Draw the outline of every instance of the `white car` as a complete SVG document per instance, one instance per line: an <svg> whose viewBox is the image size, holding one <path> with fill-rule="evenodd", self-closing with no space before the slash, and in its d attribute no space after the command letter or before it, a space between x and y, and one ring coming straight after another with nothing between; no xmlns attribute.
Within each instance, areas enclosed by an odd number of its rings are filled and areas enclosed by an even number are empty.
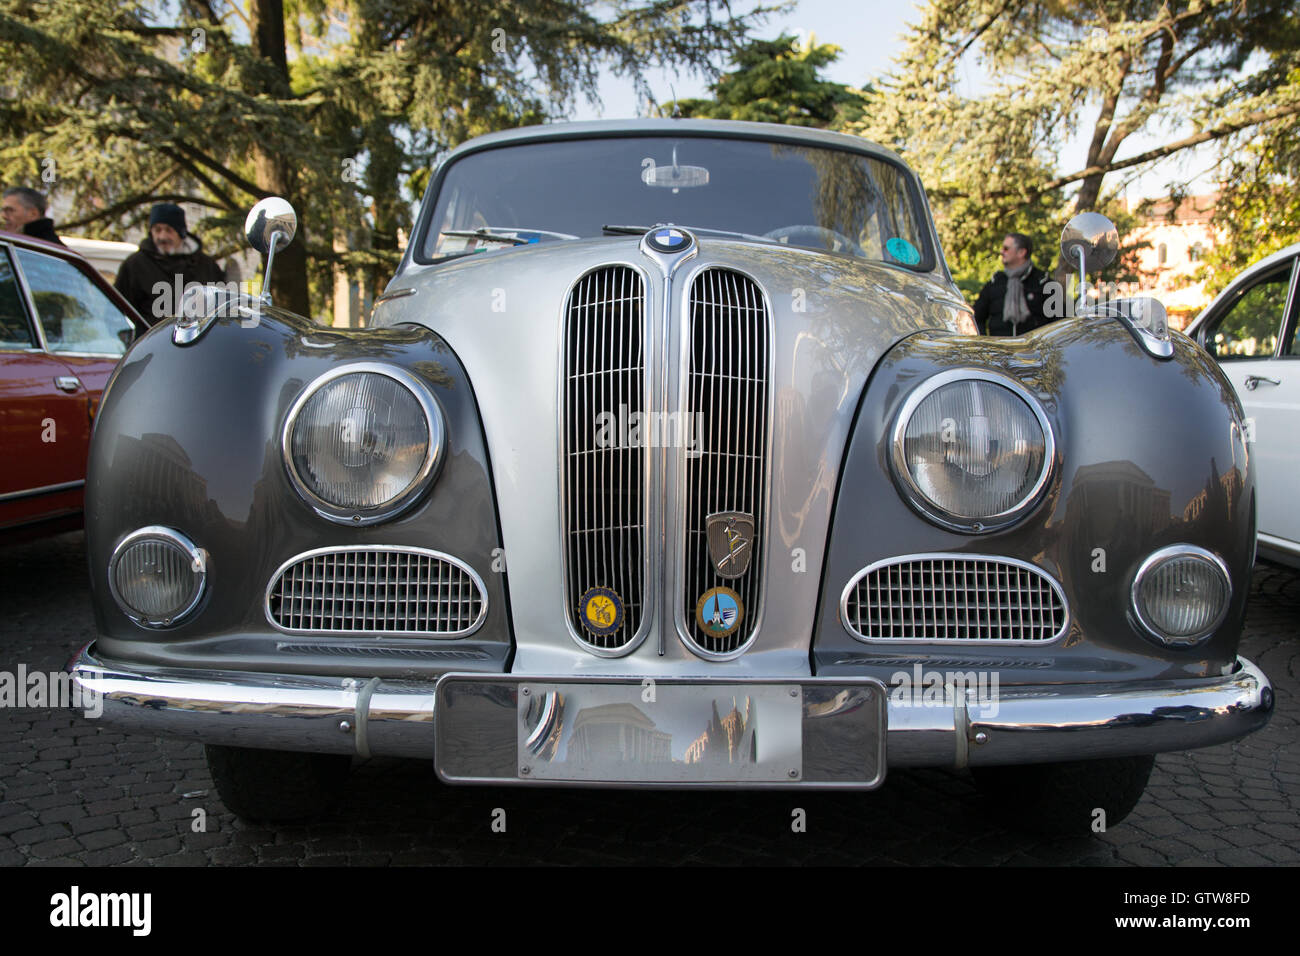
<svg viewBox="0 0 1300 956"><path fill-rule="evenodd" d="M1296 508L1297 476L1300 472L1300 447L1295 430L1300 427L1300 342L1297 338L1298 285L1300 281L1300 242L1269 256L1242 272L1189 326L1186 332L1219 361L1245 409L1247 441L1252 444L1257 470L1258 555L1300 568L1300 509Z"/></svg>

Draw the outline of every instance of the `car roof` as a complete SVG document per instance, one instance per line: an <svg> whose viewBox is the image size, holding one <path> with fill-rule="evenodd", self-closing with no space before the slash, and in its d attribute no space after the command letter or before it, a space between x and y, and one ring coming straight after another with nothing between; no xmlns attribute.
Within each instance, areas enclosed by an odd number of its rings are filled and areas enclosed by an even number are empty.
<svg viewBox="0 0 1300 956"><path fill-rule="evenodd" d="M1244 281L1248 281L1253 277L1270 269L1290 258L1300 255L1300 241L1286 247L1250 265L1235 276L1228 284L1187 326L1185 331L1189 335L1193 335L1216 303L1227 293Z"/></svg>
<svg viewBox="0 0 1300 956"><path fill-rule="evenodd" d="M67 246L39 239L23 234L10 232L0 229L0 242L52 255L70 262L91 279L136 326L142 332L149 329L149 323L143 319L123 296L82 256Z"/></svg>
<svg viewBox="0 0 1300 956"><path fill-rule="evenodd" d="M906 163L895 152L857 136L801 126L744 121L686 118L639 118L627 119L562 122L522 127L489 133L466 141L446 155L447 162L465 153L502 145L561 139L643 134L660 135L727 136L771 141L775 139L854 151L892 161L906 167Z"/></svg>

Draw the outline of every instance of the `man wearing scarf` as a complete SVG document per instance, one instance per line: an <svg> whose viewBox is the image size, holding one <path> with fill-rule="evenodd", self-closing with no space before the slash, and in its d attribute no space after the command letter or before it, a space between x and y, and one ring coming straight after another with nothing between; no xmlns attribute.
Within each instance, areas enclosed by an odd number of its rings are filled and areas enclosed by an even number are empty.
<svg viewBox="0 0 1300 956"><path fill-rule="evenodd" d="M1021 335L1050 321L1046 313L1048 275L1031 263L1032 240L1020 233L1009 233L1003 240L1001 254L1004 270L996 274L982 289L974 307L976 322L982 334L1005 336Z"/></svg>

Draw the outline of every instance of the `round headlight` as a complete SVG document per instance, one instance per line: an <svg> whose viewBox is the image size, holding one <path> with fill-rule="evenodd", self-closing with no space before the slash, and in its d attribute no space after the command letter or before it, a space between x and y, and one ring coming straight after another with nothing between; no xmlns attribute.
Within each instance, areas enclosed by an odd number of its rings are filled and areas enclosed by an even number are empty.
<svg viewBox="0 0 1300 956"><path fill-rule="evenodd" d="M151 627L170 626L177 623L199 603L205 585L207 572L207 555L185 536L168 528L152 526L131 533L115 549L109 563L108 575L111 594L124 613L139 624Z"/></svg>
<svg viewBox="0 0 1300 956"><path fill-rule="evenodd" d="M916 389L901 408L893 433L893 461L895 473L906 498L921 512L940 525L960 531L979 532L995 530L1014 522L1032 507L1047 484L1055 453L1052 429L1038 403L1021 384L1006 376L981 370L959 369L935 375Z"/></svg>
<svg viewBox="0 0 1300 956"><path fill-rule="evenodd" d="M439 460L445 432L441 412L427 388L403 369L360 363L337 369L315 380L295 402L286 419L282 441L285 464L298 493L324 518L342 523L367 524L392 518L415 502L431 482Z"/></svg>
<svg viewBox="0 0 1300 956"><path fill-rule="evenodd" d="M1166 645L1179 646L1193 645L1208 637L1220 624L1227 612L1231 594L1230 580L1226 565L1212 552L1190 545L1176 545L1156 551L1144 561L1135 577L1132 592L1134 610L1141 624L1155 637Z"/></svg>

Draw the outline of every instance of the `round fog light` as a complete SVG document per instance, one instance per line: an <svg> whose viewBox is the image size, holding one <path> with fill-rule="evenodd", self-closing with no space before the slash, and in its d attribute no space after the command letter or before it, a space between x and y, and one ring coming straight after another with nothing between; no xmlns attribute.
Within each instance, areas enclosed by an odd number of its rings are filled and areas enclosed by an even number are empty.
<svg viewBox="0 0 1300 956"><path fill-rule="evenodd" d="M122 611L136 623L149 627L173 626L194 609L202 595L207 575L207 555L185 536L168 528L154 526L141 529L126 537L116 548L110 561L108 572L110 591Z"/></svg>
<svg viewBox="0 0 1300 956"><path fill-rule="evenodd" d="M1176 545L1159 550L1149 556L1139 569L1133 584L1132 597L1135 612L1142 625L1162 643L1172 646L1190 646L1207 638L1219 625L1226 614L1231 596L1231 585L1226 565L1215 555L1204 549L1189 545Z"/></svg>

